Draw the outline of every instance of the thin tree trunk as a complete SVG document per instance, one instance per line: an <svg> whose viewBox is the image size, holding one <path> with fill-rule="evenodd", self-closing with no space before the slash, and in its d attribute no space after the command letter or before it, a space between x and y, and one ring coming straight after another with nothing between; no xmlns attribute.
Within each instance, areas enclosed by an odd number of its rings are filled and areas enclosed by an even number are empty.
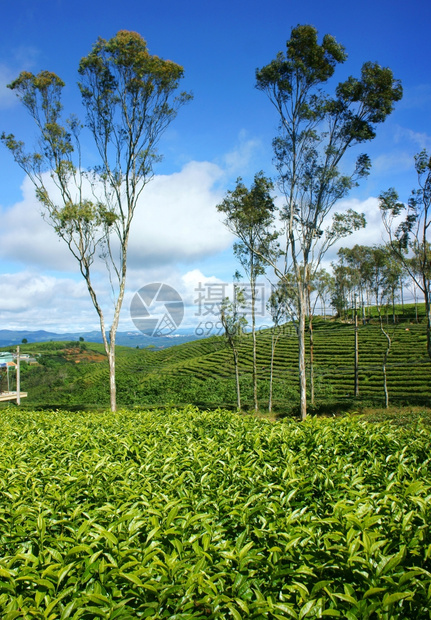
<svg viewBox="0 0 431 620"><path fill-rule="evenodd" d="M20 405L21 401L20 400L20 353L20 348L21 347L17 346L17 351L16 358L17 362L16 373L16 381L17 401L16 399L17 405Z"/></svg>
<svg viewBox="0 0 431 620"><path fill-rule="evenodd" d="M127 269L127 251L130 226L130 222L129 220L125 228L125 235L122 244L122 262L121 271L119 277L119 290L114 312L113 320L109 334L110 341L109 346L109 358L110 380L110 404L112 412L116 412L117 408L116 395L116 373L115 354L116 335L118 327L120 315L124 297Z"/></svg>
<svg viewBox="0 0 431 620"><path fill-rule="evenodd" d="M310 401L313 406L315 401L314 396L314 358L313 321L313 317L310 299L310 286L308 286L308 292L307 290L308 298L309 322L309 334L310 356Z"/></svg>
<svg viewBox="0 0 431 620"><path fill-rule="evenodd" d="M272 335L271 344L271 350L270 373L269 394L268 411L272 413L273 401L273 379L274 359L276 347L279 336L279 334L276 336Z"/></svg>
<svg viewBox="0 0 431 620"><path fill-rule="evenodd" d="M385 408L389 408L389 398L387 386L386 362L387 357L386 352L384 358L384 359L382 367L383 372L384 390L385 404Z"/></svg>
<svg viewBox="0 0 431 620"><path fill-rule="evenodd" d="M299 310L298 333L298 365L300 389L300 412L301 420L305 420L307 415L307 405L306 382L306 367L305 344L305 314L306 310L305 305L305 298L303 294L302 297L299 301Z"/></svg>
<svg viewBox="0 0 431 620"><path fill-rule="evenodd" d="M391 346L391 339L389 335L383 327L383 323L380 306L378 304L378 308L380 327L381 331L387 340L387 347L384 353L382 367L383 380L383 384L385 404L385 408L389 408L389 396L387 384L387 374L386 370L387 360L390 352Z"/></svg>
<svg viewBox="0 0 431 620"><path fill-rule="evenodd" d="M359 397L359 375L358 354L358 323L357 302L357 298L355 295L355 372L354 391L355 397Z"/></svg>
<svg viewBox="0 0 431 620"><path fill-rule="evenodd" d="M275 344L275 337L276 336L272 335L271 342L271 349L270 372L269 392L268 411L272 413L272 406L273 384L273 368L274 364Z"/></svg>
<svg viewBox="0 0 431 620"><path fill-rule="evenodd" d="M423 279L423 291L425 304L426 320L427 351L428 355L431 359L431 305L429 288L429 284L424 274Z"/></svg>
<svg viewBox="0 0 431 620"><path fill-rule="evenodd" d="M235 367L236 386L237 396L237 410L240 411L241 409L241 401L240 388L239 375L239 371L238 356L235 348L233 348L234 361Z"/></svg>
<svg viewBox="0 0 431 620"><path fill-rule="evenodd" d="M257 346L256 339L255 316L256 288L256 284L254 278L251 284L252 306L251 310L252 312L252 329L253 351L253 369L252 373L253 377L253 388L254 408L256 412L259 410L258 400L257 385Z"/></svg>
<svg viewBox="0 0 431 620"><path fill-rule="evenodd" d="M310 316L310 324L309 322L310 334L309 340L310 346L310 401L313 406L315 402L314 383L314 345L313 336L312 319Z"/></svg>
<svg viewBox="0 0 431 620"><path fill-rule="evenodd" d="M83 274L94 306L98 314L104 348L108 359L109 369L110 408L113 413L117 410L116 397L116 381L115 358L115 341L117 324L122 302L122 298L121 291L124 295L124 284L120 291L120 295L117 301L114 316L113 324L109 333L109 342L106 330L104 316L101 308L99 305L96 294L93 288L88 271L81 269L81 273Z"/></svg>
<svg viewBox="0 0 431 620"><path fill-rule="evenodd" d="M109 361L110 388L110 407L112 412L115 412L117 410L116 397L116 383L115 360L115 345L111 342L110 346Z"/></svg>

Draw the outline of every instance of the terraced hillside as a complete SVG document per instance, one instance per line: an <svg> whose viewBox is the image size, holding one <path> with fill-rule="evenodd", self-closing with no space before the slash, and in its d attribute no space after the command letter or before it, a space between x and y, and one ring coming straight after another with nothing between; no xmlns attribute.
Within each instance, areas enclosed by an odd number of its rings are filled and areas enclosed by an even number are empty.
<svg viewBox="0 0 431 620"><path fill-rule="evenodd" d="M118 401L120 405L149 405L194 403L203 406L234 406L235 396L232 355L221 337L212 337L161 350L119 348L117 356ZM64 345L49 343L51 347L44 350L39 367L25 369L22 383L28 393L28 404L81 406L91 404L103 406L109 404L107 362L100 362L101 345L87 343L82 360L73 355ZM388 394L392 403L426 405L431 404L431 365L426 353L426 337L424 324L403 323L394 327L389 323L386 328L393 341L387 362ZM339 322L314 320L314 361L315 395L318 402L345 402L352 399L354 391L354 326ZM359 384L361 400L381 405L383 401L383 386L382 363L387 341L377 324L367 324L358 327L359 353ZM277 342L274 359L274 406L280 411L290 408L297 400L297 339L293 326L285 326ZM259 397L263 410L268 402L271 350L273 335L269 329L258 333ZM240 345L239 349L242 394L244 403L250 405L252 401L251 377L252 363L251 335L246 335ZM55 358L57 363L49 363Z"/></svg>
<svg viewBox="0 0 431 620"><path fill-rule="evenodd" d="M389 394L392 401L425 404L431 403L431 365L426 353L426 337L424 326L403 324L395 327L388 325L386 329L392 341L387 363L387 375ZM314 369L317 399L342 399L351 398L354 392L354 326L337 323L330 324L322 321L315 326L314 337ZM382 364L387 342L378 325L367 325L358 327L359 357L359 385L361 398L380 402L383 397L383 385ZM297 369L297 337L290 331L278 340L274 362L278 404L283 405L284 393L290 397L296 393L298 384ZM203 380L213 376L222 379L232 375L232 367L229 354L224 349L200 359L191 359L175 372L185 375L190 374ZM265 331L258 335L258 357L261 392L269 380L271 348L271 332ZM251 375L252 360L250 340L245 340L240 349L241 371L246 377Z"/></svg>

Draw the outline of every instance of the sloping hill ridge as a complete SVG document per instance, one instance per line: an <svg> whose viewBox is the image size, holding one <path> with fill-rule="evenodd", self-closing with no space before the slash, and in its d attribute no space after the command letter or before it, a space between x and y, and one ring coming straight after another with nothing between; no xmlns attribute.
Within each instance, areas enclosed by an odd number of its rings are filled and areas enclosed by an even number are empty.
<svg viewBox="0 0 431 620"><path fill-rule="evenodd" d="M119 406L175 404L193 403L202 406L235 406L236 399L232 356L222 337L212 337L161 350L119 348L117 355L117 392ZM80 406L91 404L103 406L109 404L107 363L79 363L69 360L51 371L41 367L27 370L23 375L23 384L29 394L27 402L54 406L59 405ZM425 325L404 323L394 326L390 324L385 327L393 340L387 363L387 372L389 396L392 403L426 405L431 404L431 363L427 356ZM352 400L354 392L354 326L337 322L316 321L314 329L314 371L315 395L318 402L344 402ZM381 405L384 400L382 362L387 342L378 325L367 324L358 327L360 400ZM298 400L297 338L293 326L285 326L277 342L274 358L274 408L281 410L292 406ZM258 350L259 398L263 409L268 405L271 351L273 335L269 329L257 334ZM252 342L249 334L243 337L239 349L242 396L245 406L252 406ZM87 347L101 352L101 345L86 343Z"/></svg>

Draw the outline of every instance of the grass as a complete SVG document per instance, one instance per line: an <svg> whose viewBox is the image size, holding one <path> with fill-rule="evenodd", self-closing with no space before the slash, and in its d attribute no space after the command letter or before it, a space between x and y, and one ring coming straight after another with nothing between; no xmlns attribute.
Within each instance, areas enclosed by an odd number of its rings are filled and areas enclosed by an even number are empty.
<svg viewBox="0 0 431 620"><path fill-rule="evenodd" d="M364 407L360 409L360 413L367 422L388 422L397 426L410 427L415 427L419 424L422 424L428 427L431 427L431 408L415 407L408 406L404 407L396 407L392 406L388 408L380 408Z"/></svg>

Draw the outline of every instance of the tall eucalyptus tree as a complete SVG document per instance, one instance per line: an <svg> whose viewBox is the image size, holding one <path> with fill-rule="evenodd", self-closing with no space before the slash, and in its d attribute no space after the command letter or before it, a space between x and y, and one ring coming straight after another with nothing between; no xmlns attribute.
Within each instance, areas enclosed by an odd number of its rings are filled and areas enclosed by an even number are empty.
<svg viewBox="0 0 431 620"><path fill-rule="evenodd" d="M83 124L73 115L63 120L61 96L65 83L54 73L43 71L35 75L25 70L9 86L17 95L36 123L39 135L39 149L26 154L24 144L13 135L3 133L2 140L17 162L33 182L46 220L65 243L77 261L99 319L105 350L109 360L111 410L116 410L115 355L115 340L125 291L128 247L132 222L144 188L153 176L153 165L159 158L156 148L161 136L176 116L179 108L191 98L188 93L176 93L184 71L180 65L149 54L144 38L134 32L120 31L110 40L98 39L90 53L81 59L78 70L80 76L79 87L86 116ZM98 255L102 256L108 269L114 303L110 327L106 323L105 313L94 280L94 262ZM83 145L86 134L93 141L94 149L90 156L99 161L89 169L84 169ZM85 141L85 150L92 149Z"/></svg>
<svg viewBox="0 0 431 620"><path fill-rule="evenodd" d="M296 276L299 311L298 331L299 349L298 360L300 384L301 418L305 419L307 410L305 354L305 325L308 285L328 248L340 238L365 225L364 216L353 211L331 214L333 207L362 178L368 174L371 165L368 155L360 154L351 172L345 172L344 158L351 147L371 140L376 136L375 127L392 112L394 102L402 98L401 84L394 78L391 70L370 62L364 64L359 78L351 77L336 86L334 96L324 92L323 87L333 75L337 66L348 59L344 47L328 34L319 44L316 29L309 25L299 25L293 28L284 53L278 53L275 59L256 72L256 87L267 95L279 117L279 132L273 143L279 187L284 197L281 221L281 227L285 244L283 251L284 263L289 271L292 266ZM271 261L278 277L282 280L286 271L278 262Z"/></svg>

